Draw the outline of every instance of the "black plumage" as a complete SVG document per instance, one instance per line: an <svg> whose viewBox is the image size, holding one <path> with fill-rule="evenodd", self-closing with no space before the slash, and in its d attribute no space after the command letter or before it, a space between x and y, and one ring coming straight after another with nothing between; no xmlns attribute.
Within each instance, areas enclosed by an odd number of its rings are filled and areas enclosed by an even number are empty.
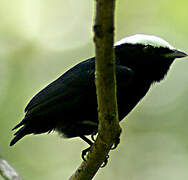
<svg viewBox="0 0 188 180"><path fill-rule="evenodd" d="M37 94L29 103L25 109L26 114L23 120L17 125L13 129L21 127L15 134L15 136L9 145L14 145L19 140L27 134L38 134L48 132L55 130L61 133L66 137L81 137L95 133L97 133L98 125L96 92L94 80L95 66L95 58L91 58L78 64L69 70ZM115 45L116 63L117 87L117 95L119 118L120 121L126 116L145 95L153 82L158 82L164 78L175 58L179 58L187 56L186 53L173 49L169 44L154 45L152 41L147 43L139 42L134 43L125 41L125 43Z"/></svg>

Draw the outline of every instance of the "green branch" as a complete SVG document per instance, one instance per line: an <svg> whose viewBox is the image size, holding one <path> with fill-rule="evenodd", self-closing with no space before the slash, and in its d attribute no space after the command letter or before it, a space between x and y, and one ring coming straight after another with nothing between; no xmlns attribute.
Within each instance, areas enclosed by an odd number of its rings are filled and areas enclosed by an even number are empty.
<svg viewBox="0 0 188 180"><path fill-rule="evenodd" d="M113 45L114 43L114 20L115 0L96 0L96 17L94 26L94 30L95 34L94 39L96 50L96 65L95 63L96 71L95 73L96 77L97 100L98 104L98 114L99 122L98 135L96 141L92 146L90 151L87 157L87 161L84 161L76 171L70 178L69 180L88 180L92 179L99 169L101 165L105 160L113 144L116 143L119 138L121 131L119 124L117 108L116 91L115 63L115 58Z"/></svg>

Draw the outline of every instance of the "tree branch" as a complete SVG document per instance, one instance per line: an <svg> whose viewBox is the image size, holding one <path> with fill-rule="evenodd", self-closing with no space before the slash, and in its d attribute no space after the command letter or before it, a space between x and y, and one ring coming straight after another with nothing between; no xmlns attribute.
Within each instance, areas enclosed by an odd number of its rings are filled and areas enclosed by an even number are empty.
<svg viewBox="0 0 188 180"><path fill-rule="evenodd" d="M115 4L115 0L105 0L101 1L97 0L97 11L95 23L94 28L95 34L95 38L94 38L96 46L96 64L95 62L96 70L96 77L97 99L98 104L99 126L99 137L106 143L111 145L116 142L119 137L121 130L119 124L117 107L116 90L116 85L115 62L115 56L113 44L114 44L114 18Z"/></svg>
<svg viewBox="0 0 188 180"><path fill-rule="evenodd" d="M22 179L12 166L5 160L0 157L0 175L6 180L22 180Z"/></svg>
<svg viewBox="0 0 188 180"><path fill-rule="evenodd" d="M96 0L96 17L94 26L94 30L95 34L94 39L96 50L96 61L95 68L97 96L98 108L98 114L99 122L98 135L96 141L92 146L89 152L87 157L87 161L83 161L79 168L76 171L70 178L69 180L88 180L92 179L105 160L113 144L117 142L119 138L121 131L119 124L117 108L116 91L115 63L115 58L113 45L114 43L114 20L115 0Z"/></svg>

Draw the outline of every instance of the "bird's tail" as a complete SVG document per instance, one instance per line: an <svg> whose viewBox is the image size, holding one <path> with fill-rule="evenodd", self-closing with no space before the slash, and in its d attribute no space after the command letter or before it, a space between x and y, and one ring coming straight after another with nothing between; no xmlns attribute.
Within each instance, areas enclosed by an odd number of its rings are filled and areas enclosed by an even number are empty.
<svg viewBox="0 0 188 180"><path fill-rule="evenodd" d="M12 130L14 130L18 128L20 128L14 135L14 137L10 143L10 146L12 146L18 141L26 135L31 134L39 134L52 131L55 127L54 126L54 121L50 121L46 123L44 123L46 119L42 119L39 117L35 117L32 121L30 117L25 117L20 123L15 126Z"/></svg>
<svg viewBox="0 0 188 180"><path fill-rule="evenodd" d="M10 146L12 146L18 141L26 135L31 133L28 132L28 130L27 126L23 126L22 128L17 131L14 135L15 136L10 143ZM17 128L13 128L13 130L15 129Z"/></svg>
<svg viewBox="0 0 188 180"><path fill-rule="evenodd" d="M20 127L21 127L15 134L14 132L14 136L15 136L10 143L10 146L12 146L18 141L25 136L25 135L30 134L32 133L31 128L29 128L27 121L29 120L26 118L24 118L20 123L15 126L12 130L14 130Z"/></svg>

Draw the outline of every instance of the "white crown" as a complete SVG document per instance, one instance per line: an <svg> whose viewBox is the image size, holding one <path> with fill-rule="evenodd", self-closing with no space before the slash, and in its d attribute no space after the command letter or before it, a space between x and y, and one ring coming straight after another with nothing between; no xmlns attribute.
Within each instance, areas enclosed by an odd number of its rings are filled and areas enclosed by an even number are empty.
<svg viewBox="0 0 188 180"><path fill-rule="evenodd" d="M161 38L158 37L153 35L137 34L135 35L134 35L124 38L119 41L115 43L115 47L116 46L127 43L128 44L137 44L150 45L154 47L162 47L172 49L176 49L166 41Z"/></svg>

